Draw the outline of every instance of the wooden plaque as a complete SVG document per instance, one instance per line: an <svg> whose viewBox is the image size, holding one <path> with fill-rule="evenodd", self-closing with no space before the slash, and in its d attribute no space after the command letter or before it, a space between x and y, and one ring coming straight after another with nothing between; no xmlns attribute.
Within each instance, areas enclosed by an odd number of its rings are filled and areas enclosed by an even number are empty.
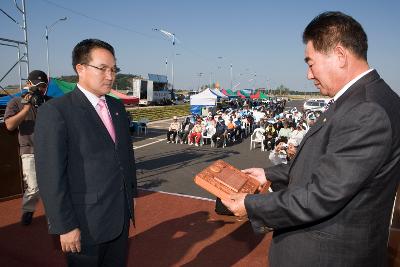
<svg viewBox="0 0 400 267"><path fill-rule="evenodd" d="M218 160L196 175L194 179L195 183L212 194L222 199L228 198L231 194L236 193L248 193L250 194L257 193L259 188L260 184L256 179L244 173L232 166L222 160Z"/></svg>

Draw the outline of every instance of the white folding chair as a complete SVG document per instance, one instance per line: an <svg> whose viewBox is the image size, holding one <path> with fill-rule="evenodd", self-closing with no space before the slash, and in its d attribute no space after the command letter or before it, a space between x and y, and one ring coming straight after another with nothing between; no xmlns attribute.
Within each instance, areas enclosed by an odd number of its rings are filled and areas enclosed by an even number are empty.
<svg viewBox="0 0 400 267"><path fill-rule="evenodd" d="M265 130L261 128L256 128L251 136L250 146L250 150L252 150L258 144L256 143L261 143L261 150L264 151L264 145L265 135L264 137Z"/></svg>
<svg viewBox="0 0 400 267"><path fill-rule="evenodd" d="M205 144L206 142L206 140L210 140L211 146L212 148L214 145L214 144L211 137L214 135L216 130L214 126L210 125L206 127L206 131L202 133L201 145Z"/></svg>

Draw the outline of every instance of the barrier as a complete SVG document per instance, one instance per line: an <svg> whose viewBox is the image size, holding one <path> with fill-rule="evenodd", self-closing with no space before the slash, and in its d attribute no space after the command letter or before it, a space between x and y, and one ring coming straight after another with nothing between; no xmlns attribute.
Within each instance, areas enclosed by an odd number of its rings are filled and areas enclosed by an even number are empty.
<svg viewBox="0 0 400 267"><path fill-rule="evenodd" d="M18 134L17 131L11 132L6 129L4 123L0 123L0 201L2 201L21 196L23 192L23 186L22 175L21 162L19 154Z"/></svg>

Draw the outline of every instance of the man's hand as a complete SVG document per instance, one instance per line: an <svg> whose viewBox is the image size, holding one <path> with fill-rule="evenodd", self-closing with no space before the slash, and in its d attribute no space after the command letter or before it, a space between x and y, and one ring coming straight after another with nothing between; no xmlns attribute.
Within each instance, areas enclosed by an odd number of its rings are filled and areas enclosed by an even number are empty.
<svg viewBox="0 0 400 267"><path fill-rule="evenodd" d="M246 174L251 176L260 182L260 185L259 190L261 189L263 185L267 182L264 169L260 168L248 168L250 169L245 169L241 171Z"/></svg>
<svg viewBox="0 0 400 267"><path fill-rule="evenodd" d="M229 197L231 198L225 199L221 199L222 203L231 211L233 212L235 216L242 217L247 216L247 212L245 208L244 201L245 198L247 194L243 193L238 193L240 194L234 194Z"/></svg>
<svg viewBox="0 0 400 267"><path fill-rule="evenodd" d="M63 252L70 252L74 253L78 252L78 254L81 250L81 243L80 241L81 237L81 233L79 229L75 227L75 229L67 233L60 235L60 241L61 247Z"/></svg>
<svg viewBox="0 0 400 267"><path fill-rule="evenodd" d="M24 108L27 107L28 107L28 110L31 106L30 102L32 95L30 93L26 93L20 97L23 99L21 99L21 103L24 104Z"/></svg>

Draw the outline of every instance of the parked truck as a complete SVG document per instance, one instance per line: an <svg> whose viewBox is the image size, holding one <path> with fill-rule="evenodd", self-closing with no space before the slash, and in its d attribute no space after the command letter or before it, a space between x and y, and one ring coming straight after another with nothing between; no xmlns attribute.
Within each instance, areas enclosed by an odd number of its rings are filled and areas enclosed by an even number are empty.
<svg viewBox="0 0 400 267"><path fill-rule="evenodd" d="M163 75L152 74L148 74L149 79L139 78L132 78L132 95L139 98L139 105L157 105L169 103L171 102L171 92L167 89L168 84L167 77Z"/></svg>

